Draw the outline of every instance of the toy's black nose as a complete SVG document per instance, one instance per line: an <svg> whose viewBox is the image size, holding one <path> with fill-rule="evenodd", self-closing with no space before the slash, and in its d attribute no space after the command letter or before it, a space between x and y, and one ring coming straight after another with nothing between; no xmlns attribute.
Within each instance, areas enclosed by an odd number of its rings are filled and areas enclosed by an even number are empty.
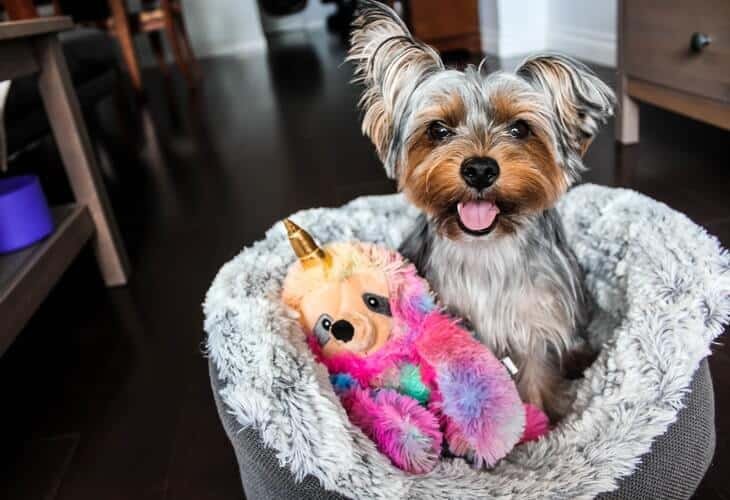
<svg viewBox="0 0 730 500"><path fill-rule="evenodd" d="M331 332L334 337L339 340L345 342L349 342L353 338L354 334L354 328L352 324L348 321L344 320L337 320L331 327Z"/></svg>
<svg viewBox="0 0 730 500"><path fill-rule="evenodd" d="M493 159L489 157L472 157L463 161L460 169L460 173L467 185L479 190L485 189L493 184L499 176L500 170L498 163Z"/></svg>

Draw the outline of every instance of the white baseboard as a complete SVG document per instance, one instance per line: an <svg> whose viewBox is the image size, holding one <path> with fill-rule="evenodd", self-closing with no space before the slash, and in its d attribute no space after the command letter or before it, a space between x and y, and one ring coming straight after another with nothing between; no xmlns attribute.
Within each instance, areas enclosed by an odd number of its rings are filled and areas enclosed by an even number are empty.
<svg viewBox="0 0 730 500"><path fill-rule="evenodd" d="M552 26L548 33L547 48L552 51L561 52L586 61L612 67L616 67L616 34L579 29L563 26Z"/></svg>
<svg viewBox="0 0 730 500"><path fill-rule="evenodd" d="M294 31L314 31L326 28L326 18L315 18L313 19L298 19L288 20L284 19L279 21L275 24L272 23L268 25L265 30L266 34L276 34Z"/></svg>
<svg viewBox="0 0 730 500"><path fill-rule="evenodd" d="M199 54L196 51L197 56L202 58L205 57L231 55L244 55L253 53L266 52L267 50L267 44L265 39L261 38L262 39L249 40L239 43L214 47L209 50L201 50Z"/></svg>

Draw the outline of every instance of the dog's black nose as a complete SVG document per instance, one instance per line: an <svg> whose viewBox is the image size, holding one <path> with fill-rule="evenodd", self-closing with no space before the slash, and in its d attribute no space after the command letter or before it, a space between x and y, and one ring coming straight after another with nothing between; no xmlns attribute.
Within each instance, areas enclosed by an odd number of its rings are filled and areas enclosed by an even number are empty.
<svg viewBox="0 0 730 500"><path fill-rule="evenodd" d="M349 322L345 320L339 320L332 324L331 328L331 332L334 337L339 340L345 342L349 342L353 338L354 334L354 329L353 325Z"/></svg>
<svg viewBox="0 0 730 500"><path fill-rule="evenodd" d="M499 176L500 170L498 163L493 159L489 157L475 157L464 160L460 169L461 176L468 185L479 190L484 189L492 185Z"/></svg>

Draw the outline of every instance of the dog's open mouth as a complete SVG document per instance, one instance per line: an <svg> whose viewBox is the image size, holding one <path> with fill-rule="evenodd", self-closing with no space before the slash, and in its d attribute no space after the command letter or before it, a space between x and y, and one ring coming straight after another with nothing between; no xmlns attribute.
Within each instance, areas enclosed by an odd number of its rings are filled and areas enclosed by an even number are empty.
<svg viewBox="0 0 730 500"><path fill-rule="evenodd" d="M475 236L479 236L487 234L495 227L500 210L494 201L484 200L475 200L477 201L460 202L457 206L458 222L461 229L465 232Z"/></svg>

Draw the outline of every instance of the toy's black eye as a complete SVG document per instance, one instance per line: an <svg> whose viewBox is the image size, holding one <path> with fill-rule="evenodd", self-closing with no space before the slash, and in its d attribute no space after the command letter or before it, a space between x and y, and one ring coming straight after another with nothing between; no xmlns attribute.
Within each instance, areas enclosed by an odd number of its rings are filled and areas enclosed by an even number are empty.
<svg viewBox="0 0 730 500"><path fill-rule="evenodd" d="M333 322L331 317L327 314L322 314L318 319L313 328L313 332L318 341L321 346L325 345L329 341L330 337L330 330L332 326Z"/></svg>
<svg viewBox="0 0 730 500"><path fill-rule="evenodd" d="M436 142L441 142L454 135L454 132L443 123L444 122L436 121L430 124L428 128L428 134L431 139Z"/></svg>
<svg viewBox="0 0 730 500"><path fill-rule="evenodd" d="M530 129L526 122L522 120L518 120L510 126L509 131L510 136L517 139L523 139L527 137L530 133Z"/></svg>
<svg viewBox="0 0 730 500"><path fill-rule="evenodd" d="M372 311L384 315L391 316L390 306L388 298L378 295L369 293L365 293L363 296L363 300L366 306Z"/></svg>

